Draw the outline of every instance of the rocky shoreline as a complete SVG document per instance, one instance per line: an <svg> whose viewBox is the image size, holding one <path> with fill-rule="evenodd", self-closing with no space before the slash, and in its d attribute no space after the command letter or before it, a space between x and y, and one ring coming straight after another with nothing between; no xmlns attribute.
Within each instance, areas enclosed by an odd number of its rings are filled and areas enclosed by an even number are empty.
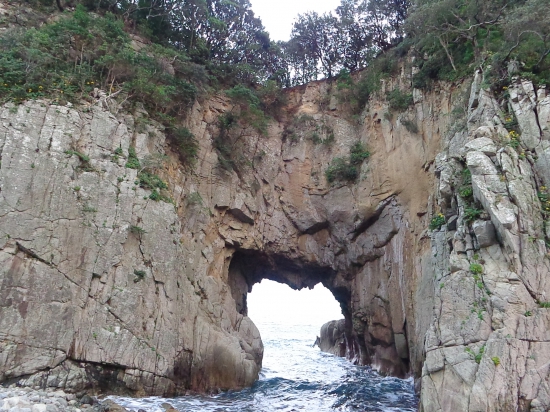
<svg viewBox="0 0 550 412"><path fill-rule="evenodd" d="M32 388L26 387L18 387L13 384L8 387L0 386L0 412L130 412L129 410L117 404L111 400L101 400L95 397L85 394L79 394L80 396L52 388L42 389L39 387ZM166 412L172 412L177 410L167 403L162 405ZM136 412L146 412L144 409L140 409Z"/></svg>

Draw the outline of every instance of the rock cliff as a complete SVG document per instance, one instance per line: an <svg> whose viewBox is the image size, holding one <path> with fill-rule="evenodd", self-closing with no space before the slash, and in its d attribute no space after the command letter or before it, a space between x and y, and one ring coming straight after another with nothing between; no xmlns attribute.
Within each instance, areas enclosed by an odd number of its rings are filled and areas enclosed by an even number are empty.
<svg viewBox="0 0 550 412"><path fill-rule="evenodd" d="M198 161L193 171L180 164L161 128L142 110L115 115L99 105L79 107L53 105L46 101L29 101L19 106L5 105L0 112L0 381L81 390L162 395L245 387L257 380L263 353L259 331L247 315L246 294L265 277L298 289L322 282L342 305L348 344L345 355L358 364L371 364L383 373L417 376L424 411L546 410L550 405L548 389L548 271L545 185L550 186L550 97L527 82L516 81L501 100L481 88L481 73L472 83L442 84L430 91L413 90L414 104L402 113L391 109L384 96L387 90L410 88L410 72L395 79L386 83L358 119L352 117L331 82L318 82L286 91L288 104L264 135L243 124L230 132L236 167L222 168L219 161L219 116L234 109L226 97L219 95L195 103L185 121L200 143ZM347 158L351 146L360 140L371 152L356 182L328 184L323 173L335 157ZM167 184L159 200L138 178L138 170L125 167L132 147L140 160L165 153L170 160L155 171ZM507 116L515 118L522 137L510 139Z"/></svg>

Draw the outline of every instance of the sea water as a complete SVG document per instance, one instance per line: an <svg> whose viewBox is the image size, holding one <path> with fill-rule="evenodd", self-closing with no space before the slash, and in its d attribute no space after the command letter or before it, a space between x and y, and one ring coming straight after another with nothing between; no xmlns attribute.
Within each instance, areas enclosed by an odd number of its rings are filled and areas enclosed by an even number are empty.
<svg viewBox="0 0 550 412"><path fill-rule="evenodd" d="M163 398L157 397L137 398L110 397L115 401L130 410L136 411L141 408L147 411L160 412L164 410L160 405L166 401L180 411L229 412L262 412L281 411L285 412L306 411L316 412L335 411L417 411L417 400L414 394L412 378L406 380L390 377L382 377L370 368L353 365L346 360L320 351L318 347L312 346L319 332L319 325L299 324L290 325L270 321L268 322L255 322L259 329L264 343L264 353L263 366L258 382L250 388L238 391L230 391L211 396L202 396L196 395L172 398Z"/></svg>

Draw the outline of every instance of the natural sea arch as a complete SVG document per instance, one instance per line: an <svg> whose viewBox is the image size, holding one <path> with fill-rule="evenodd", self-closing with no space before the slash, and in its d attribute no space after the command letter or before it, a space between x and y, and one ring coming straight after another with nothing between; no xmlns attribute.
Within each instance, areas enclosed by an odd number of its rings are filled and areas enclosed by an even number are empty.
<svg viewBox="0 0 550 412"><path fill-rule="evenodd" d="M368 333L366 329L357 327L357 314L353 314L352 290L353 286L353 276L350 272L349 280L331 268L317 265L284 256L267 254L261 251L249 250L239 250L233 254L228 272L228 281L237 312L248 317L247 295L252 292L254 285L266 279L285 284L296 290L311 288L320 283L329 290L340 305L345 322L346 345L346 357L354 363L361 365L372 364L384 373L404 378L409 372L409 360L400 356L396 352L393 342L389 345ZM373 346L382 347L388 352L387 358L378 357L372 350ZM375 326L381 329L386 326L380 324Z"/></svg>

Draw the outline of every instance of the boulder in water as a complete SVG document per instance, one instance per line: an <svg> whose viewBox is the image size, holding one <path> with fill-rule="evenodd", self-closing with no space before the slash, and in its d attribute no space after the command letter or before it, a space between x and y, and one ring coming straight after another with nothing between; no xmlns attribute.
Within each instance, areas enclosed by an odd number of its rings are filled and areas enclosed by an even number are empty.
<svg viewBox="0 0 550 412"><path fill-rule="evenodd" d="M345 322L344 318L339 320L335 320L325 323L321 328L319 346L321 351L333 354L337 356L344 357L346 353Z"/></svg>

